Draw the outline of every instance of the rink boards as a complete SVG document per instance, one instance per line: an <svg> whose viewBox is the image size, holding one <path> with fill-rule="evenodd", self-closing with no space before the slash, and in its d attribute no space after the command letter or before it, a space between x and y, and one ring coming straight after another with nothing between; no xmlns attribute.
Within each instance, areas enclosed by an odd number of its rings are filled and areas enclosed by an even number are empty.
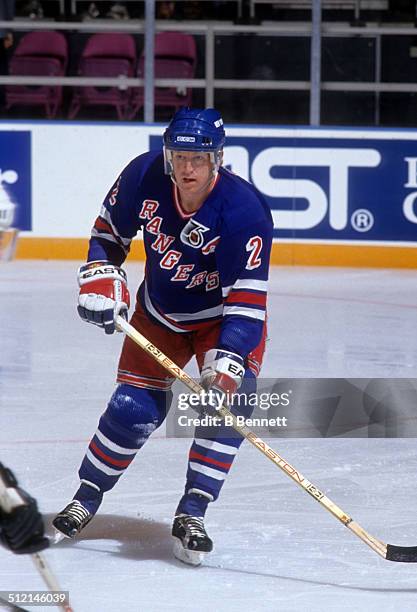
<svg viewBox="0 0 417 612"><path fill-rule="evenodd" d="M279 128L245 127L227 128L227 146L225 150L225 165L241 176L252 181L264 195L270 205L274 221L273 264L417 268L417 130ZM104 197L124 166L134 157L150 149L160 148L163 125L95 124L68 122L0 122L0 201L11 200L18 205L16 224L22 229L17 254L19 258L83 259L86 254L89 232ZM144 259L143 244L138 238L132 248L131 259Z"/></svg>

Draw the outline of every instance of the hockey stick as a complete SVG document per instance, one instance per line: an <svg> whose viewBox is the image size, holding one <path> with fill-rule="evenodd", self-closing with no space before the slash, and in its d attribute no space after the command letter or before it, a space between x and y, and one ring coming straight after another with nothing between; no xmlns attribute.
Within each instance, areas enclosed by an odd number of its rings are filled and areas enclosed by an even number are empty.
<svg viewBox="0 0 417 612"><path fill-rule="evenodd" d="M237 419L226 405L222 405L218 411L220 416L228 418L232 423L233 428L259 450L297 484L374 551L387 561L417 563L417 546L407 547L386 544L373 536L366 531L313 484L266 443L261 439L245 425L238 424ZM203 387L196 382L160 350L148 340L121 316L116 316L116 327L150 355L173 376L184 383L194 393L201 395L204 391Z"/></svg>
<svg viewBox="0 0 417 612"><path fill-rule="evenodd" d="M45 560L45 557L38 552L31 555L33 561L35 565L42 577L47 586L50 591L59 592L63 592L59 585L55 576ZM73 610L69 604L64 601L64 602L57 604L64 612L73 612Z"/></svg>
<svg viewBox="0 0 417 612"><path fill-rule="evenodd" d="M6 513L11 513L15 509L25 504L24 500L17 489L11 486L6 486L0 473L0 505ZM50 591L61 592L62 591L55 576L41 553L37 552L30 555L36 567L44 581ZM57 602L57 607L59 607L65 612L73 612L71 606L65 601L63 602Z"/></svg>

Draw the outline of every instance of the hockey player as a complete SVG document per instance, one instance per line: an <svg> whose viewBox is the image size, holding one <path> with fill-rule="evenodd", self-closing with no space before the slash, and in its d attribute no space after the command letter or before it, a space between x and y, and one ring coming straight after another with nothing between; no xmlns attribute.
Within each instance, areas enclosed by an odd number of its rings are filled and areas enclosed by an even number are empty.
<svg viewBox="0 0 417 612"><path fill-rule="evenodd" d="M18 483L12 471L0 463L0 542L11 551L18 554L31 554L41 551L49 546L49 541L44 535L44 525L42 517L38 510L36 500L18 486Z"/></svg>
<svg viewBox="0 0 417 612"><path fill-rule="evenodd" d="M136 307L130 323L183 368L192 356L196 356L205 389L233 393L241 386L240 391L253 392L264 352L267 279L273 226L270 210L260 193L250 184L222 167L225 135L222 118L216 110L183 108L175 114L163 136L164 150L148 152L132 160L122 172L107 195L92 231L87 263L80 268L78 275L80 290L78 310L82 320L101 326L109 335L115 331L115 315L127 316L129 301L126 275L121 267L128 253L132 239L142 227L146 254L145 277L138 291ZM81 483L72 502L53 519L56 530L71 538L82 530L98 510L104 493L113 487L151 434L164 420L172 398L170 388L173 382L164 369L126 337L120 359L117 380L119 384L102 416L79 470ZM224 425L209 431L198 426L190 451L184 493L178 504L172 530L175 556L188 563L199 564L206 553L212 550L212 542L205 530L203 519L209 502L216 500L242 440L231 428Z"/></svg>

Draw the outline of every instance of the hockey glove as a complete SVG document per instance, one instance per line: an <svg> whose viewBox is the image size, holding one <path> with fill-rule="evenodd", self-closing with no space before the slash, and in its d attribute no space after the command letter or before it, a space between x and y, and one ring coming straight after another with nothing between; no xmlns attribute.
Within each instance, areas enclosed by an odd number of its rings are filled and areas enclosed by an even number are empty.
<svg viewBox="0 0 417 612"><path fill-rule="evenodd" d="M78 272L78 279L80 290L78 301L78 313L83 320L104 328L107 335L115 332L115 319L118 314L126 318L130 304L130 298L127 286L127 276L123 269L111 263L104 261L95 261L81 266Z"/></svg>
<svg viewBox="0 0 417 612"><path fill-rule="evenodd" d="M227 404L231 403L234 394L241 384L245 372L244 361L238 354L229 352L219 349L212 349L206 352L203 366L201 372L201 384L208 393L207 403L207 407L202 406L202 411L211 414L215 411L216 407L220 407L223 402Z"/></svg>
<svg viewBox="0 0 417 612"><path fill-rule="evenodd" d="M44 535L44 525L42 517L38 510L36 501L22 489L17 486L17 482L12 472L0 464L0 474L2 494L0 498L0 542L16 554L31 554L41 551L49 546L49 541Z"/></svg>

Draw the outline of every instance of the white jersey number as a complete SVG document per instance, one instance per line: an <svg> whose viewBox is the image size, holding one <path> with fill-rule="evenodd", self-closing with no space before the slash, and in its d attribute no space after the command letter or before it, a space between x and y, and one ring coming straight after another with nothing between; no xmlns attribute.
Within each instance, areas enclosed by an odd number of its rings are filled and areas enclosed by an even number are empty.
<svg viewBox="0 0 417 612"><path fill-rule="evenodd" d="M247 241L246 247L246 251L250 253L247 263L246 268L248 270L252 270L257 268L261 266L262 262L260 255L262 249L263 243L261 236L254 236Z"/></svg>

